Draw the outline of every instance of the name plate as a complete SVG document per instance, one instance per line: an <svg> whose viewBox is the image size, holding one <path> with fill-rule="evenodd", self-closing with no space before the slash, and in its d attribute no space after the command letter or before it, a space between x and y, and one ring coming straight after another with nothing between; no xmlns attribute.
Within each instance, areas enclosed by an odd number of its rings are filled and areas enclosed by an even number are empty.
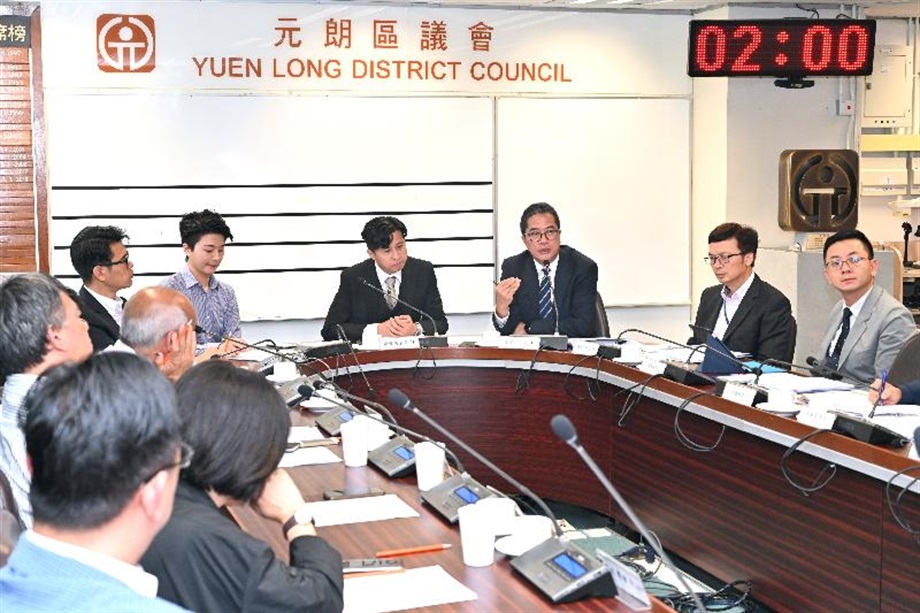
<svg viewBox="0 0 920 613"><path fill-rule="evenodd" d="M501 336L497 347L505 349L515 349L532 350L537 351L540 347L540 336Z"/></svg>
<svg viewBox="0 0 920 613"><path fill-rule="evenodd" d="M721 397L743 405L753 406L757 392L757 389L751 386L729 381L725 383L721 393Z"/></svg>
<svg viewBox="0 0 920 613"><path fill-rule="evenodd" d="M588 356L592 356L597 355L600 345L595 342L583 340L574 340L570 339L571 351L574 354Z"/></svg>
<svg viewBox="0 0 920 613"><path fill-rule="evenodd" d="M378 348L382 350L389 349L420 348L419 337L415 336L409 337L380 337Z"/></svg>

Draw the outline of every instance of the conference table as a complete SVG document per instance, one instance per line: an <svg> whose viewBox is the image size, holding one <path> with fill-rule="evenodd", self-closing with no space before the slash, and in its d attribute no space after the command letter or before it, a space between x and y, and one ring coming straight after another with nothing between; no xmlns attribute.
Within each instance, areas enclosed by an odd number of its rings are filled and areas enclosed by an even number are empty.
<svg viewBox="0 0 920 613"><path fill-rule="evenodd" d="M561 352L471 347L449 347L358 352L307 364L302 372L320 372L357 396L375 395L385 404L390 388L402 389L412 403L543 498L582 506L628 524L626 517L574 451L553 435L549 423L554 414L567 414L578 431L581 442L649 529L656 533L668 551L721 581L750 580L753 599L775 610L920 610L920 491L916 479L920 469L904 450L874 446L718 397L711 389L688 387L613 361ZM368 484L399 493L422 512L422 521L393 520L383 529L370 525L322 528L321 533L347 557L369 557L375 549L441 542L452 542L453 550L411 557L412 565L440 564L480 595L479 600L450 607L457 610L616 609L617 600L588 600L560 606L552 604L511 571L506 558L483 570L461 565L458 531L419 506L412 478L394 481L367 467ZM513 492L499 476L452 444L413 413L391 406L400 424L446 442L477 480ZM340 464L291 470L307 499L317 500L324 488L341 487L347 469ZM237 517L245 529L273 543L280 556L287 552L277 526L245 510Z"/></svg>

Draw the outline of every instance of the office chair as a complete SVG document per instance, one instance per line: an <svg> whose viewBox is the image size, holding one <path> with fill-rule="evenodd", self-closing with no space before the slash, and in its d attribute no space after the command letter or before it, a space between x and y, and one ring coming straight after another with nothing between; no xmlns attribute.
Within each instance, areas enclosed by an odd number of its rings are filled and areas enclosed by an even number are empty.
<svg viewBox="0 0 920 613"><path fill-rule="evenodd" d="M905 344L900 351L891 366L888 373L888 381L896 386L901 385L920 378L920 334L914 334Z"/></svg>
<svg viewBox="0 0 920 613"><path fill-rule="evenodd" d="M609 324L604 302L599 292L597 292L595 304L596 324L595 333L597 337L609 337Z"/></svg>

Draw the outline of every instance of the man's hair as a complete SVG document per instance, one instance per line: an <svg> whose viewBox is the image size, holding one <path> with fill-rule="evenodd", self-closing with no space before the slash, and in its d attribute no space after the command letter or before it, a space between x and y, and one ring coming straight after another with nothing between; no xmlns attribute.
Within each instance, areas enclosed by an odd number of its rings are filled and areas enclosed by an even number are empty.
<svg viewBox="0 0 920 613"><path fill-rule="evenodd" d="M398 231L402 234L403 238L407 238L407 227L398 219L391 216L380 216L372 219L366 223L362 231L361 235L366 244L367 248L373 251L379 249L385 249L389 247L393 233Z"/></svg>
<svg viewBox="0 0 920 613"><path fill-rule="evenodd" d="M183 306L190 306L184 295L170 288L156 286L142 289L129 299L125 307L119 336L123 342L134 349L156 347L169 332L176 331L190 320L190 315Z"/></svg>
<svg viewBox="0 0 920 613"><path fill-rule="evenodd" d="M101 352L78 364L69 363L52 368L35 383L23 403L25 441L33 467L30 494L35 521L66 529L92 529L102 526L119 515L142 484L174 461L180 440L175 392L169 381L147 360L123 352Z"/></svg>
<svg viewBox="0 0 920 613"><path fill-rule="evenodd" d="M277 467L284 453L290 425L287 406L275 388L262 375L233 366L229 362L211 360L197 365L182 376L176 385L183 440L193 448L195 453L190 466L183 471L183 480L204 490L211 490L244 503L258 498L267 479Z"/></svg>
<svg viewBox="0 0 920 613"><path fill-rule="evenodd" d="M555 222L556 228L561 230L561 223L558 215L555 209L547 203L543 202L540 202L529 205L524 211L521 216L520 225L521 234L524 235L527 230L527 226L529 218L538 214L551 214L553 217Z"/></svg>
<svg viewBox="0 0 920 613"><path fill-rule="evenodd" d="M708 243L720 242L734 238L735 239L742 254L750 253L754 255L755 262L759 241L758 233L754 228L733 222L728 222L719 225L711 231L708 237Z"/></svg>
<svg viewBox="0 0 920 613"><path fill-rule="evenodd" d="M179 228L182 243L193 249L199 240L206 234L220 234L227 240L232 240L233 236L228 226L221 215L213 211L206 209L201 211L186 214L181 218Z"/></svg>
<svg viewBox="0 0 920 613"><path fill-rule="evenodd" d="M56 279L44 273L24 273L9 278L0 285L0 380L11 374L21 373L42 362L47 352L48 328L60 328L64 323L66 315L61 293L68 293L67 288Z"/></svg>
<svg viewBox="0 0 920 613"><path fill-rule="evenodd" d="M823 257L826 258L828 250L834 244L846 240L854 239L858 240L862 243L866 250L870 259L874 259L874 251L871 243L867 236L859 230L854 229L841 231L834 234L825 241L823 249Z"/></svg>
<svg viewBox="0 0 920 613"><path fill-rule="evenodd" d="M82 229L74 238L70 247L71 263L85 284L92 279L94 266L112 263L111 244L129 238L124 230L114 226L89 226Z"/></svg>

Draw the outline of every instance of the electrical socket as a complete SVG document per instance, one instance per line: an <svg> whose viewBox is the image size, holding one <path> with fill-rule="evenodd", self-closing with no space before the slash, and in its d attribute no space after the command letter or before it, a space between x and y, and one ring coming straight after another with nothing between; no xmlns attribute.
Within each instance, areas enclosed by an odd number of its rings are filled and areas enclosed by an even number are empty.
<svg viewBox="0 0 920 613"><path fill-rule="evenodd" d="M837 100L837 114L840 116L850 116L854 115L855 111L855 102L852 100Z"/></svg>

